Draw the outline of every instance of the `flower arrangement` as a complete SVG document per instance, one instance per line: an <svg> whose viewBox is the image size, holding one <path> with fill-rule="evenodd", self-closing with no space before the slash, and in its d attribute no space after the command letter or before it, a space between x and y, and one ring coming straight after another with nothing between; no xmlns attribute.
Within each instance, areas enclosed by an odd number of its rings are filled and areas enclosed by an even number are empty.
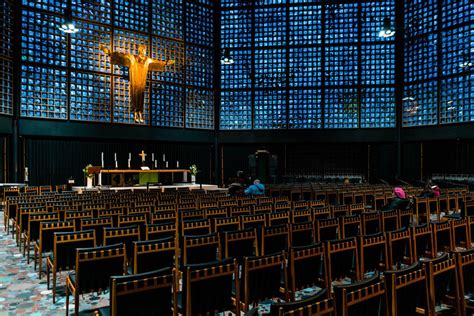
<svg viewBox="0 0 474 316"><path fill-rule="evenodd" d="M85 177L88 178L93 178L94 176L94 174L89 174L89 171L88 171L90 167L93 167L93 165L89 164L88 165L87 164L83 170L82 170L84 174Z"/></svg>
<svg viewBox="0 0 474 316"><path fill-rule="evenodd" d="M196 165L194 164L189 167L190 173L192 176L196 176L200 171L201 170L198 170Z"/></svg>

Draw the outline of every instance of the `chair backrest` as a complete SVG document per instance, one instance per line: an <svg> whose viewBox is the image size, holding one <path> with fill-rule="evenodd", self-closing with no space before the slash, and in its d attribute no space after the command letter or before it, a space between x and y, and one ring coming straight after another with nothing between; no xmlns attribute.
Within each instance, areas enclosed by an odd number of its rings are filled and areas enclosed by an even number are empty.
<svg viewBox="0 0 474 316"><path fill-rule="evenodd" d="M355 237L359 235L360 235L361 221L360 216L358 215L350 215L348 216L342 216L338 218L339 221L340 237L344 239L345 238Z"/></svg>
<svg viewBox="0 0 474 316"><path fill-rule="evenodd" d="M76 263L75 285L77 293L88 293L94 291L104 290L108 288L111 276L116 275L124 275L126 270L126 254L125 245L121 244L117 244L108 246L96 247L78 248L75 253Z"/></svg>
<svg viewBox="0 0 474 316"><path fill-rule="evenodd" d="M176 281L175 270L169 267L144 273L124 276L112 276L110 279L110 310L112 316L141 315L176 315L176 304L172 303L177 301L174 293Z"/></svg>
<svg viewBox="0 0 474 316"><path fill-rule="evenodd" d="M382 228L382 232L386 232L393 231L399 229L399 221L398 210L392 210L388 211L381 211L379 212L380 218L380 227Z"/></svg>
<svg viewBox="0 0 474 316"><path fill-rule="evenodd" d="M59 214L56 212L49 212L47 213L30 213L29 215L28 226L28 237L30 241L36 240L40 238L40 226L41 222L48 221L58 221L59 219Z"/></svg>
<svg viewBox="0 0 474 316"><path fill-rule="evenodd" d="M151 215L151 224L167 223L172 222L176 222L177 214L176 216L176 211L158 211L160 212L156 212Z"/></svg>
<svg viewBox="0 0 474 316"><path fill-rule="evenodd" d="M148 240L152 240L165 238L170 237L175 237L177 232L176 223L174 222L160 222L156 224L149 224L145 226L145 239Z"/></svg>
<svg viewBox="0 0 474 316"><path fill-rule="evenodd" d="M247 215L251 215L252 211L252 209L251 205L246 205L248 206L232 206L230 210L230 216L236 216Z"/></svg>
<svg viewBox="0 0 474 316"><path fill-rule="evenodd" d="M339 239L339 231L338 227L339 227L338 219L336 218L328 218L326 219L319 219L315 220L315 225L316 241L321 241L334 240Z"/></svg>
<svg viewBox="0 0 474 316"><path fill-rule="evenodd" d="M404 264L411 265L414 261L412 251L411 232L405 228L403 228L395 231L386 232L386 236L388 245L388 261L389 269L392 269L396 267L400 268Z"/></svg>
<svg viewBox="0 0 474 316"><path fill-rule="evenodd" d="M417 308L428 311L426 305L428 301L428 288L425 268L421 266L419 262L417 262L405 269L385 271L384 275L385 277L389 315L392 316L417 315Z"/></svg>
<svg viewBox="0 0 474 316"><path fill-rule="evenodd" d="M211 220L215 218L227 218L228 214L226 208L222 208L214 207L216 208L211 208L205 209L205 218L211 219Z"/></svg>
<svg viewBox="0 0 474 316"><path fill-rule="evenodd" d="M239 263L243 262L243 258L246 257L259 256L259 250L257 244L257 233L255 228L250 228L244 230L228 231L224 232L221 242L222 242L222 258L228 259L229 258L235 258Z"/></svg>
<svg viewBox="0 0 474 316"><path fill-rule="evenodd" d="M455 252L459 286L461 301L461 306L462 310L466 310L467 305L466 297L472 297L474 290L474 248L472 248L467 250Z"/></svg>
<svg viewBox="0 0 474 316"><path fill-rule="evenodd" d="M398 210L399 222L399 227L401 228L405 227L409 228L411 225L413 217L413 210L411 209L400 209L402 210Z"/></svg>
<svg viewBox="0 0 474 316"><path fill-rule="evenodd" d="M360 260L360 274L363 278L365 274L369 272L380 271L384 271L388 267L387 260L387 245L385 235L379 232L379 234L360 236L358 240Z"/></svg>
<svg viewBox="0 0 474 316"><path fill-rule="evenodd" d="M412 248L413 250L413 256L415 260L417 260L423 257L431 258L435 258L433 243L433 235L432 228L426 224L416 225L411 228L413 244Z"/></svg>
<svg viewBox="0 0 474 316"><path fill-rule="evenodd" d="M257 215L262 213L264 214L271 213L273 210L273 205L272 203L260 204L260 203L257 205L253 205L253 213Z"/></svg>
<svg viewBox="0 0 474 316"><path fill-rule="evenodd" d="M288 250L289 246L289 229L288 224L283 224L283 225L267 227L263 227L261 231L262 236L261 239L262 240L261 253L262 255L266 255L278 253Z"/></svg>
<svg viewBox="0 0 474 316"><path fill-rule="evenodd" d="M238 271L238 267L235 260L226 260L224 261L198 265L188 265L183 268L183 284L182 297L183 315L189 316L194 315L206 315L233 309L233 287L235 288L236 302L240 302L239 292ZM236 315L240 315L240 304L236 303Z"/></svg>
<svg viewBox="0 0 474 316"><path fill-rule="evenodd" d="M456 250L456 248L470 248L470 241L468 241L469 237L468 226L468 222L467 218L462 218L458 219L450 220L452 237L452 250Z"/></svg>
<svg viewBox="0 0 474 316"><path fill-rule="evenodd" d="M212 221L212 232L217 232L221 233L227 231L232 231L239 230L240 228L240 219L237 215L233 217L219 218L213 218Z"/></svg>
<svg viewBox="0 0 474 316"><path fill-rule="evenodd" d="M361 231L362 235L370 235L375 234L379 232L381 232L378 212L365 212L361 214Z"/></svg>
<svg viewBox="0 0 474 316"><path fill-rule="evenodd" d="M53 250L54 244L54 232L74 232L74 223L67 221L52 221L50 222L41 222L40 224L39 243L41 252L48 252Z"/></svg>
<svg viewBox="0 0 474 316"><path fill-rule="evenodd" d="M105 246L113 244L121 243L125 244L126 248L126 253L130 261L133 256L133 241L140 241L140 230L138 225L134 226L120 227L109 227L103 228L104 232L103 234L104 238L103 245Z"/></svg>
<svg viewBox="0 0 474 316"><path fill-rule="evenodd" d="M351 284L334 286L334 293L336 309L336 315L339 316L345 315L349 316L364 315L387 315L387 308L385 290L385 283L379 279L379 274L371 278Z"/></svg>
<svg viewBox="0 0 474 316"><path fill-rule="evenodd" d="M326 247L326 263L330 282L347 278L354 280L359 280L360 278L359 274L360 272L357 242L356 237L339 240L331 240L327 242Z"/></svg>
<svg viewBox="0 0 474 316"><path fill-rule="evenodd" d="M81 219L86 218L92 218L94 217L93 212L92 210L81 210L79 211L75 210L73 211L65 211L65 220L69 220L74 221L76 229L77 230L79 230L80 224Z"/></svg>
<svg viewBox="0 0 474 316"><path fill-rule="evenodd" d="M290 224L290 242L291 246L295 247L302 246L307 246L313 244L315 240L314 226L312 222L301 222L297 223Z"/></svg>
<svg viewBox="0 0 474 316"><path fill-rule="evenodd" d="M103 228L108 227L112 227L113 223L111 217L103 217L101 218L82 218L80 221L80 229L83 230L93 229L95 230L96 238L96 244L98 245L102 245L103 241Z"/></svg>
<svg viewBox="0 0 474 316"><path fill-rule="evenodd" d="M196 236L209 234L211 231L210 219L198 219L196 220L185 221L181 223L181 233L180 237L187 236Z"/></svg>
<svg viewBox="0 0 474 316"><path fill-rule="evenodd" d="M316 286L322 289L328 289L328 277L325 256L326 255L323 242L313 245L301 247L294 247L290 248L288 266L289 271L288 276L289 279L288 284L293 300L295 299L295 294L296 292L308 287Z"/></svg>
<svg viewBox="0 0 474 316"><path fill-rule="evenodd" d="M439 254L442 252L448 252L453 249L453 241L451 228L449 222L431 222L431 226L433 231L433 242L434 254Z"/></svg>
<svg viewBox="0 0 474 316"><path fill-rule="evenodd" d="M219 234L215 233L205 235L197 236L183 236L182 261L183 265L198 264L212 262L216 261L220 249Z"/></svg>
<svg viewBox="0 0 474 316"><path fill-rule="evenodd" d="M325 219L331 217L331 206L324 206L318 207L314 206L311 208L312 212L312 217L315 222L318 219Z"/></svg>
<svg viewBox="0 0 474 316"><path fill-rule="evenodd" d="M344 205L334 206L333 204L332 209L332 217L336 217L345 216L349 215L350 211L350 209L349 205Z"/></svg>
<svg viewBox="0 0 474 316"><path fill-rule="evenodd" d="M89 231L69 232L55 232L54 235L53 258L55 268L58 271L73 269L76 263L75 256L76 252L76 248L91 247L95 247L95 230L87 230Z"/></svg>
<svg viewBox="0 0 474 316"><path fill-rule="evenodd" d="M100 209L98 212L98 217L111 217L113 222L113 226L116 227L117 227L118 223L118 217L124 214L123 209L119 208L117 209Z"/></svg>
<svg viewBox="0 0 474 316"><path fill-rule="evenodd" d="M331 316L334 312L334 300L331 298L323 298L325 293L321 294L321 300L314 302L308 304L303 306L299 306L293 309L287 311L281 310L279 313L280 316L311 316L316 315L321 316L330 314ZM313 298L309 298L308 301Z"/></svg>
<svg viewBox="0 0 474 316"><path fill-rule="evenodd" d="M178 253L176 245L176 241L174 236L156 240L140 241L134 242L134 250L133 271L135 274L157 270L169 267L177 266L176 261L178 257Z"/></svg>
<svg viewBox="0 0 474 316"><path fill-rule="evenodd" d="M291 223L295 224L297 223L312 222L312 210L308 208L304 208L306 209L296 209L294 210L290 213L291 217Z"/></svg>
<svg viewBox="0 0 474 316"><path fill-rule="evenodd" d="M290 223L290 212L288 211L285 211L281 212L276 212L266 213L266 226L276 226Z"/></svg>
<svg viewBox="0 0 474 316"><path fill-rule="evenodd" d="M245 310L248 310L251 303L255 303L263 299L270 298L278 296L281 284L282 268L285 261L283 254L282 254L254 258L245 257L243 266L242 267L242 279L240 291Z"/></svg>
<svg viewBox="0 0 474 316"><path fill-rule="evenodd" d="M253 228L257 228L258 229L261 227L265 226L265 215L263 214L259 214L257 215L242 215L241 218L241 229Z"/></svg>

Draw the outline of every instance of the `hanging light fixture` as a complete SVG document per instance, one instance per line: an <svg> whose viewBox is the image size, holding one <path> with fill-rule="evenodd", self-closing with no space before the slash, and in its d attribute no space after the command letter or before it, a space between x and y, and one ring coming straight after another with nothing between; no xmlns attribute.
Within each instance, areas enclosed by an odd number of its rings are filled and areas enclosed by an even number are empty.
<svg viewBox="0 0 474 316"><path fill-rule="evenodd" d="M234 63L234 62L233 58L232 58L229 50L224 49L222 55L221 60L221 64L225 65L229 65Z"/></svg>
<svg viewBox="0 0 474 316"><path fill-rule="evenodd" d="M65 9L64 14L64 18L63 23L59 26L59 30L66 33L77 33L79 30L75 25L72 19L72 14L71 9L67 8L69 9Z"/></svg>
<svg viewBox="0 0 474 316"><path fill-rule="evenodd" d="M393 36L395 35L395 31L392 27L391 25L391 21L389 17L385 17L383 21L383 28L380 30L379 35L380 37L384 37L384 38Z"/></svg>

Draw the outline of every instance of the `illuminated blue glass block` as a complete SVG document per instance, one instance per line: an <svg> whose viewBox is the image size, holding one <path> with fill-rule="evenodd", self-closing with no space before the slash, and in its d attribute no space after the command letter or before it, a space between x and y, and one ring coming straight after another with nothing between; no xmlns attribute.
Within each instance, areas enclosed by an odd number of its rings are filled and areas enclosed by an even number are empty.
<svg viewBox="0 0 474 316"><path fill-rule="evenodd" d="M198 46L188 45L187 50L186 80L188 85L198 86L204 88L213 88L214 74L214 53L212 49L204 48Z"/></svg>
<svg viewBox="0 0 474 316"><path fill-rule="evenodd" d="M110 122L111 114L110 108L111 102L110 98L111 88L111 77L107 75L100 75L89 73L71 72L70 99L70 120L78 120L104 122Z"/></svg>
<svg viewBox="0 0 474 316"><path fill-rule="evenodd" d="M474 61L474 24L467 25L450 29L441 33L442 37L443 48L442 63L443 75L459 74L470 70Z"/></svg>
<svg viewBox="0 0 474 316"><path fill-rule="evenodd" d="M325 37L326 43L352 43L358 40L358 3L345 3L343 4L331 4L325 6L325 24L326 30Z"/></svg>
<svg viewBox="0 0 474 316"><path fill-rule="evenodd" d="M282 46L287 44L286 27L286 8L282 6L283 7L264 7L255 9L255 46Z"/></svg>
<svg viewBox="0 0 474 316"><path fill-rule="evenodd" d="M231 55L235 63L226 65L221 65L221 87L227 89L232 89L251 88L251 69L252 65L251 52L246 50L245 51L237 50L232 50Z"/></svg>
<svg viewBox="0 0 474 316"><path fill-rule="evenodd" d="M72 6L73 16L83 19L88 20L99 22L105 24L111 24L111 4L112 0L90 1L92 0L72 0Z"/></svg>
<svg viewBox="0 0 474 316"><path fill-rule="evenodd" d="M235 10L225 10L221 12L221 44L223 47L234 48L234 47L239 48L250 47L252 43L252 21L253 11L245 9L237 9Z"/></svg>
<svg viewBox="0 0 474 316"><path fill-rule="evenodd" d="M458 0L454 1L450 0L442 0L442 24L443 28L449 27L460 24L474 21L474 7L471 0Z"/></svg>
<svg viewBox="0 0 474 316"><path fill-rule="evenodd" d="M58 29L58 25L62 22L62 18L48 14L23 10L22 15L22 62L29 62L42 63L50 65L66 67L67 59L67 39L66 34L62 32Z"/></svg>
<svg viewBox="0 0 474 316"><path fill-rule="evenodd" d="M183 0L152 0L152 30L154 35L156 35L176 39L183 39Z"/></svg>
<svg viewBox="0 0 474 316"><path fill-rule="evenodd" d="M390 18L392 27L395 28L395 0L387 0L389 1L377 2L364 2L361 4L362 8L361 13L362 14L361 21L361 27L362 41L371 42L377 41L378 42L382 41L385 42L393 42L396 37L380 37L379 33L383 28L383 22L386 17Z"/></svg>
<svg viewBox="0 0 474 316"><path fill-rule="evenodd" d="M289 105L288 124L288 128L295 129L302 129L321 128L322 120L322 95L321 90L312 89L310 90L290 90L289 95Z"/></svg>
<svg viewBox="0 0 474 316"><path fill-rule="evenodd" d="M13 62L7 59L0 58L0 114L12 115L13 113Z"/></svg>
<svg viewBox="0 0 474 316"><path fill-rule="evenodd" d="M63 14L64 11L67 7L67 0L23 0L21 1L24 6L28 6L33 8L56 13Z"/></svg>
<svg viewBox="0 0 474 316"><path fill-rule="evenodd" d="M410 85L405 85L404 89L403 104L403 126L412 126L433 125L437 124L437 106L438 102L437 83L436 81L427 81L421 83Z"/></svg>
<svg viewBox="0 0 474 316"><path fill-rule="evenodd" d="M187 88L186 93L186 128L205 129L214 129L214 99L212 90L196 88Z"/></svg>
<svg viewBox="0 0 474 316"><path fill-rule="evenodd" d="M320 44L322 40L322 10L320 5L315 5L313 6L295 6L290 7L289 18L288 16L290 32L289 45L305 45Z"/></svg>
<svg viewBox="0 0 474 316"><path fill-rule="evenodd" d="M409 1L404 1L404 24L405 38L413 37L418 36L425 34L433 33L437 29L438 7L437 0L413 0Z"/></svg>
<svg viewBox="0 0 474 316"><path fill-rule="evenodd" d="M212 7L200 5L195 4L189 1L186 5L186 41L193 44L204 45L208 47L214 47L214 11Z"/></svg>
<svg viewBox="0 0 474 316"><path fill-rule="evenodd" d="M243 90L221 90L220 111L220 130L235 130L252 129L252 107L251 92Z"/></svg>
<svg viewBox="0 0 474 316"><path fill-rule="evenodd" d="M13 14L13 5L9 4L9 2L4 2L0 9L0 15L2 18L0 21L0 56L7 57L11 58L13 54L13 43L12 45L13 37L13 29L14 25L13 19L14 15Z"/></svg>
<svg viewBox="0 0 474 316"><path fill-rule="evenodd" d="M255 50L255 87L262 88L273 88L278 89L286 86L286 49L269 49L263 50Z"/></svg>
<svg viewBox="0 0 474 316"><path fill-rule="evenodd" d="M166 67L166 71L162 72L156 71L152 72L151 75L152 79L155 80L167 82L175 84L182 84L184 79L184 46L183 42L170 40L164 38L158 37L152 37L152 50L151 57L160 60L174 60L175 64Z"/></svg>
<svg viewBox="0 0 474 316"><path fill-rule="evenodd" d="M321 68L322 64L321 55L321 47L296 48L291 48L289 60L290 64L289 75L289 83L291 87L297 87L320 86L322 77Z"/></svg>
<svg viewBox="0 0 474 316"><path fill-rule="evenodd" d="M449 78L442 80L440 102L440 123L444 124L466 122L474 121L474 85L472 84L474 81L474 74L473 73L455 77Z"/></svg>
<svg viewBox="0 0 474 316"><path fill-rule="evenodd" d="M34 117L56 119L67 119L67 75L65 70L47 68L41 67L22 65L21 84L21 116L26 117Z"/></svg>
<svg viewBox="0 0 474 316"><path fill-rule="evenodd" d="M286 91L282 90L267 90L263 91L257 90L255 92L254 115L254 129L283 129L287 127L287 114L286 95Z"/></svg>
<svg viewBox="0 0 474 316"><path fill-rule="evenodd" d="M325 110L324 115L324 128L358 128L359 102L357 92L357 90L352 88L340 88L338 89L327 89L324 100L324 106Z"/></svg>
<svg viewBox="0 0 474 316"><path fill-rule="evenodd" d="M395 83L395 44L384 44L382 45L366 45L362 46L361 55L362 53L361 64L361 84L370 85L375 85L379 84L386 85Z"/></svg>
<svg viewBox="0 0 474 316"><path fill-rule="evenodd" d="M404 69L405 73L405 82L413 82L419 80L425 80L437 77L437 38L435 34L431 34L429 35L407 41L405 47L405 65Z"/></svg>
<svg viewBox="0 0 474 316"><path fill-rule="evenodd" d="M151 107L152 125L166 127L184 127L184 123L183 119L184 115L184 92L182 87L169 84L164 84L154 81L153 81L151 86L153 95Z"/></svg>
<svg viewBox="0 0 474 316"><path fill-rule="evenodd" d="M356 46L325 46L326 55L325 57L326 63L325 75L326 85L354 85L358 84L358 51Z"/></svg>
<svg viewBox="0 0 474 316"><path fill-rule="evenodd" d="M131 1L123 0L114 0L114 24L115 26L129 29L137 31L143 31L147 32L149 25L149 18L148 20L149 12L149 5L148 0L135 0Z"/></svg>
<svg viewBox="0 0 474 316"><path fill-rule="evenodd" d="M395 127L396 123L395 114L395 87L372 87L370 88L366 88L362 90L361 113L361 128L388 128Z"/></svg>

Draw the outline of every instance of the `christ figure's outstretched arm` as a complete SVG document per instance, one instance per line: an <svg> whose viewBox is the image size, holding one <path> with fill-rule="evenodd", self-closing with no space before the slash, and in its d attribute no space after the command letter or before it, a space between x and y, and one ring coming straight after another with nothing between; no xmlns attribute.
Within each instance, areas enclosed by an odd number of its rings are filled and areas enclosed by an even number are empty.
<svg viewBox="0 0 474 316"><path fill-rule="evenodd" d="M153 58L151 63L150 61L149 67L149 71L165 71L165 67L168 66L172 65L176 62L173 60L169 60L165 61L154 59Z"/></svg>
<svg viewBox="0 0 474 316"><path fill-rule="evenodd" d="M121 66L130 67L131 62L130 58L130 54L123 53L117 52L111 52L108 48L101 44L99 47L106 55L110 57L110 62L113 64L119 65Z"/></svg>

